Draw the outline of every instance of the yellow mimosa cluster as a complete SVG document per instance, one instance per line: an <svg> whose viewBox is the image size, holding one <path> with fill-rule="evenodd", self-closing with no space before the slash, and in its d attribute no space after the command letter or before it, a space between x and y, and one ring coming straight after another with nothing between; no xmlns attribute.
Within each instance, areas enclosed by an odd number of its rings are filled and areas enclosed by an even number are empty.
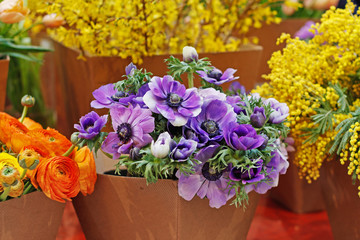
<svg viewBox="0 0 360 240"><path fill-rule="evenodd" d="M299 167L300 176L310 182L319 178L319 170L324 160L330 158L328 151L337 133L335 129L340 122L351 117L351 114L334 113L339 109L339 95L331 85L338 84L342 88L347 88L351 93L351 98L356 100L350 105L350 110L353 111L360 106L359 102L360 84L355 82L353 76L360 70L360 17L353 13L355 4L348 3L345 9L337 9L333 7L322 16L321 22L316 24L311 31L316 34L313 39L306 41L291 37L287 34L283 34L278 40L279 43L284 41L288 44L282 51L274 52L269 62L271 73L263 77L269 82L253 90L264 97L273 97L289 106L290 112L287 123L291 130L291 134L295 141L296 152L294 164ZM304 135L307 129L313 129L317 127L312 118L317 114L316 110L323 107L323 102L328 102L333 114L332 128L327 130L324 134L320 134L314 143L305 141L309 137ZM357 167L359 157L350 143L349 148L342 153L342 163L352 154L354 158L349 166L349 175L354 171L360 172ZM351 142L357 144L357 135L353 134Z"/></svg>

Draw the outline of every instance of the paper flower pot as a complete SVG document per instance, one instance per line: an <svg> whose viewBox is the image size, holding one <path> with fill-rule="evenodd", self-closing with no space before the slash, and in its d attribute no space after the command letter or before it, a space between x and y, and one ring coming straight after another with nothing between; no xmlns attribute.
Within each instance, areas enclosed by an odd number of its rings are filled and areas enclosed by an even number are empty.
<svg viewBox="0 0 360 240"><path fill-rule="evenodd" d="M65 135L69 136L74 123L78 122L79 118L91 110L90 103L93 99L92 92L102 85L109 83L114 83L122 79L125 74L125 67L132 61L129 59L123 59L119 57L88 57L86 61L78 59L79 52L64 46L59 43L55 42L57 68L60 90L58 98L64 100L57 104L58 120L60 125L56 128ZM258 69L262 52L262 47L258 46L250 45L237 52L218 53L200 54L200 57L208 57L211 61L213 65L223 71L231 67L239 70L234 74L240 77L239 81L245 86L247 90L251 90L255 86L258 75ZM139 67L144 68L158 76L164 76L168 70L164 60L170 55L159 55L144 58L144 63ZM183 55L173 55L181 59ZM229 84L223 86L227 88Z"/></svg>
<svg viewBox="0 0 360 240"><path fill-rule="evenodd" d="M279 186L270 190L270 197L278 203L287 209L293 212L298 213L307 213L312 212L321 211L325 210L325 205L321 191L321 186L319 181L315 181L310 184L304 179L300 179L298 173L298 168L291 162L295 154L290 154L289 159L290 165L285 175L280 175L279 182Z"/></svg>
<svg viewBox="0 0 360 240"><path fill-rule="evenodd" d="M65 204L57 202L48 198L41 192L34 192L25 195L20 198L13 199L0 203L0 239L9 240L19 240L23 239L44 240L55 239L62 219Z"/></svg>
<svg viewBox="0 0 360 240"><path fill-rule="evenodd" d="M209 208L209 200L196 197L190 201L186 201L178 195L176 180L160 180L154 184L147 185L145 179L141 178L116 176L99 174L94 193L85 197L80 195L74 199L73 203L87 240L98 239L118 239L129 240L138 239L145 240L149 239L164 240L185 240L194 239L198 240L219 239L236 240L245 239L260 196L254 192L249 195L249 204L246 210L227 205L217 209Z"/></svg>
<svg viewBox="0 0 360 240"><path fill-rule="evenodd" d="M0 60L0 99L0 111L3 111L5 107L6 93L7 80L8 76L9 61L9 57L7 57L7 59Z"/></svg>
<svg viewBox="0 0 360 240"><path fill-rule="evenodd" d="M335 240L347 240L360 239L360 200L358 193L357 185L353 185L352 182L351 176L347 175L347 167L348 163L341 165L339 161L333 161L325 163L321 170L320 177L321 185L327 212L333 235Z"/></svg>

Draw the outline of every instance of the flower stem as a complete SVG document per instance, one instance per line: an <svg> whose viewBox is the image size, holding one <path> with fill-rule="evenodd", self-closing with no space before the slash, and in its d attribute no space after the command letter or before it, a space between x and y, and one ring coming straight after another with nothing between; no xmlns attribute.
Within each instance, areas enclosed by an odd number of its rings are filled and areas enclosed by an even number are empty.
<svg viewBox="0 0 360 240"><path fill-rule="evenodd" d="M10 186L5 188L4 189L4 190L0 197L0 201L5 201L8 196L8 195L10 192L11 187Z"/></svg>
<svg viewBox="0 0 360 240"><path fill-rule="evenodd" d="M73 150L74 150L77 145L81 143L84 139L79 139L78 142L77 142L70 147L62 156L68 157Z"/></svg>
<svg viewBox="0 0 360 240"><path fill-rule="evenodd" d="M193 76L193 72L191 71L192 72L188 72L188 88L190 88L194 87Z"/></svg>
<svg viewBox="0 0 360 240"><path fill-rule="evenodd" d="M25 117L26 117L28 111L28 107L26 106L24 106L23 111L21 117L19 121L22 123L23 122Z"/></svg>
<svg viewBox="0 0 360 240"><path fill-rule="evenodd" d="M29 193L33 186L31 183L24 189L26 190L24 190L22 195L24 195L28 193Z"/></svg>
<svg viewBox="0 0 360 240"><path fill-rule="evenodd" d="M22 173L20 177L20 179L23 179L25 177L27 170L27 168L25 168Z"/></svg>
<svg viewBox="0 0 360 240"><path fill-rule="evenodd" d="M21 29L11 36L11 38L17 37L16 36L26 32L33 28L34 27L38 25L41 25L42 23L43 22L39 22L32 24L32 25L25 29Z"/></svg>

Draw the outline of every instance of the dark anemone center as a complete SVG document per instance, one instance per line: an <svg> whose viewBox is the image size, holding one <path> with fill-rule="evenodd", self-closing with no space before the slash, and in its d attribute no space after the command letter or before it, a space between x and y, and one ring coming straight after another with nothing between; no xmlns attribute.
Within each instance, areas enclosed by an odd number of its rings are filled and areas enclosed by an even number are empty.
<svg viewBox="0 0 360 240"><path fill-rule="evenodd" d="M84 130L87 131L88 131L88 129L94 126L95 121L93 119L90 118L86 119L86 120L83 125Z"/></svg>
<svg viewBox="0 0 360 240"><path fill-rule="evenodd" d="M222 73L221 71L217 69L214 69L208 73L208 77L213 78L217 80L220 80L221 76L222 78Z"/></svg>
<svg viewBox="0 0 360 240"><path fill-rule="evenodd" d="M219 135L220 133L219 127L217 123L215 121L211 120L207 120L205 121L201 124L201 128L209 134L209 137L213 137Z"/></svg>
<svg viewBox="0 0 360 240"><path fill-rule="evenodd" d="M131 126L129 123L123 123L119 125L117 129L117 133L120 140L121 141L125 143L129 141L132 135L132 131Z"/></svg>
<svg viewBox="0 0 360 240"><path fill-rule="evenodd" d="M120 99L124 97L126 97L126 93L121 91L117 92L112 96L111 97L112 100L116 102L119 102Z"/></svg>
<svg viewBox="0 0 360 240"><path fill-rule="evenodd" d="M220 172L214 169L215 168L210 168L210 166L208 162L207 162L203 165L202 170L202 174L207 180L211 181L215 181L219 179L222 176L223 172L223 171Z"/></svg>
<svg viewBox="0 0 360 240"><path fill-rule="evenodd" d="M168 106L173 107L179 107L181 104L183 100L178 94L173 93L169 93L167 96L166 101L168 105Z"/></svg>

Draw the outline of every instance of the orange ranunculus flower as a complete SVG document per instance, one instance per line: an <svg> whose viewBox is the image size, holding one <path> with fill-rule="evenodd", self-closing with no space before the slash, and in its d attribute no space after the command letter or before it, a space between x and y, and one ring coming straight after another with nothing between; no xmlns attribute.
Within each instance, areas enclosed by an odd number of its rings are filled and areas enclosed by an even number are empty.
<svg viewBox="0 0 360 240"><path fill-rule="evenodd" d="M71 198L76 196L79 193L80 189L79 179L80 173L79 169L75 161L67 157L61 156L50 157L41 161L33 173L33 177L31 181L35 188L41 188L45 195L51 199L61 202L65 202L67 200L71 201Z"/></svg>
<svg viewBox="0 0 360 240"><path fill-rule="evenodd" d="M53 14L49 14L43 17L42 21L45 26L49 28L56 28L61 26L65 24L65 21L63 17L56 14L57 13L51 13Z"/></svg>
<svg viewBox="0 0 360 240"><path fill-rule="evenodd" d="M94 186L97 179L96 168L94 159L93 154L87 146L83 147L75 153L74 161L77 163L80 170L80 180L79 178L80 186L80 190L85 197L87 194L91 194L94 190Z"/></svg>
<svg viewBox="0 0 360 240"><path fill-rule="evenodd" d="M0 21L10 24L12 23L16 23L22 21L28 13L30 11L25 7L23 5L23 0L5 0L0 3Z"/></svg>
<svg viewBox="0 0 360 240"><path fill-rule="evenodd" d="M51 153L47 146L40 140L25 133L17 132L18 133L14 133L11 137L10 144L9 142L8 147L11 147L12 151L16 153L20 153L21 150L25 147L30 145L35 146L39 149L41 149L41 151L44 157L50 156Z"/></svg>
<svg viewBox="0 0 360 240"><path fill-rule="evenodd" d="M36 129L30 130L27 134L31 137L38 140L39 141L44 145L45 145L49 152L54 156L59 156L64 154L72 145L72 144L65 136L61 134L56 130L51 128L46 128L48 129ZM74 152L68 156L71 158L73 156Z"/></svg>
<svg viewBox="0 0 360 240"><path fill-rule="evenodd" d="M22 123L30 130L37 129L43 129L42 125L36 122L28 117L25 117Z"/></svg>
<svg viewBox="0 0 360 240"><path fill-rule="evenodd" d="M26 133L29 131L26 127L26 126L21 123L15 118L3 112L0 112L0 141L5 144L6 144L9 148L12 135L16 133Z"/></svg>

